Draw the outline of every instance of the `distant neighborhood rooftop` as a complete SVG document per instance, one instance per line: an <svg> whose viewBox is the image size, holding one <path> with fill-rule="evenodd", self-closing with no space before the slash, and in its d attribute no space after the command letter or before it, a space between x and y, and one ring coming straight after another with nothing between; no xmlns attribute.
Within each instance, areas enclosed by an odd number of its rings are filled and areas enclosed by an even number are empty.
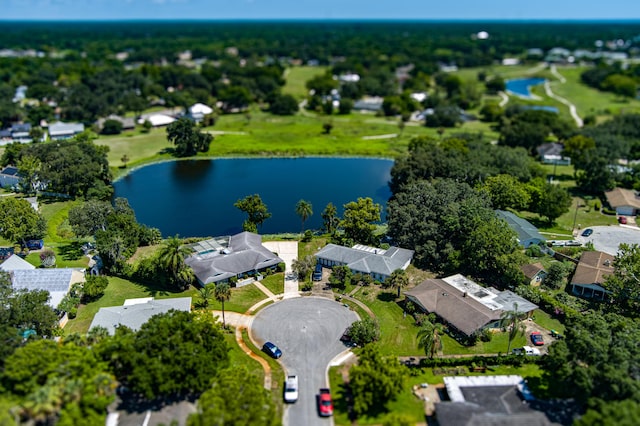
<svg viewBox="0 0 640 426"><path fill-rule="evenodd" d="M127 299L122 306L105 307L100 309L94 317L89 329L99 326L106 328L110 334L114 335L116 327L122 325L136 331L154 315L162 314L174 310L189 312L191 311L191 297L182 297L184 298L161 299L146 298L134 299Z"/></svg>
<svg viewBox="0 0 640 426"><path fill-rule="evenodd" d="M640 210L640 198L636 191L628 189L620 188L616 188L610 191L605 192L605 196L611 207L615 208L623 206L630 206Z"/></svg>
<svg viewBox="0 0 640 426"><path fill-rule="evenodd" d="M496 210L496 215L506 221L510 228L516 232L520 244L526 248L530 245L545 241L545 238L541 235L536 227L526 220L519 217L512 212L501 210Z"/></svg>

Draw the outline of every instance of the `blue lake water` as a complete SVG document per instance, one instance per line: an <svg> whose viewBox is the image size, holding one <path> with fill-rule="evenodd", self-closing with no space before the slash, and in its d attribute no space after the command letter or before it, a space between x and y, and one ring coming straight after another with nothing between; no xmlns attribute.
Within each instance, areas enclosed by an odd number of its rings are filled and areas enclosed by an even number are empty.
<svg viewBox="0 0 640 426"><path fill-rule="evenodd" d="M127 198L134 211L139 222L160 229L164 237L178 234L182 236L210 236L227 235L239 232L246 215L233 206L236 201L248 195L259 194L272 214L259 230L262 234L290 232L300 232L301 220L295 213L295 205L302 198L312 203L314 213L305 223L305 229L319 229L322 225L321 213L330 201L337 206L339 216L343 211L343 205L360 197L369 197L384 207L391 194L388 185L393 160L354 158L277 158L273 159L236 159L188 160L159 163L138 169L114 183L115 196Z"/></svg>
<svg viewBox="0 0 640 426"><path fill-rule="evenodd" d="M524 79L514 79L505 81L506 90L520 96L529 98L532 97L528 87L538 85L545 83L545 79L541 78L528 78Z"/></svg>

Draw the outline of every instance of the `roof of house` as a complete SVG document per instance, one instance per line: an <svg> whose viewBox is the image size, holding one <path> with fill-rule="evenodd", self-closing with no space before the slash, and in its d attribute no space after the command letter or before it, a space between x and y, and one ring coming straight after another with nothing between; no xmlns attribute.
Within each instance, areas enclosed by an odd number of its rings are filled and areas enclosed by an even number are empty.
<svg viewBox="0 0 640 426"><path fill-rule="evenodd" d="M614 270L613 264L615 259L613 255L598 251L587 251L582 253L580 260L576 268L570 284L580 284L584 285L593 284L603 284L607 276L613 274Z"/></svg>
<svg viewBox="0 0 640 426"><path fill-rule="evenodd" d="M611 207L615 208L625 206L631 206L635 208L640 208L640 198L636 192L632 190L628 189L620 188L616 188L612 190L605 193L606 198Z"/></svg>
<svg viewBox="0 0 640 426"><path fill-rule="evenodd" d="M107 307L101 308L95 315L89 329L99 326L106 328L110 334L114 334L117 326L122 325L126 326L134 331L139 330L141 326L149 320L152 316L165 313L171 310L176 310L190 312L191 308L191 297L182 297L184 298L158 299L159 300L145 298L141 299L130 299L126 300L124 305L120 306Z"/></svg>
<svg viewBox="0 0 640 426"><path fill-rule="evenodd" d="M546 155L556 155L560 156L564 149L564 145L560 143L546 143L537 147L536 150L539 156L543 157Z"/></svg>
<svg viewBox="0 0 640 426"><path fill-rule="evenodd" d="M445 426L455 425L496 426L546 426L554 424L547 417L544 412L535 410L532 405L526 403L519 389L526 386L521 376L479 376L477 377L445 377L444 381L450 401L441 402L436 404L436 414L440 425Z"/></svg>
<svg viewBox="0 0 640 426"><path fill-rule="evenodd" d="M192 114L201 114L205 115L210 114L214 111L213 110L212 108L202 103L196 103L189 108L189 112Z"/></svg>
<svg viewBox="0 0 640 426"><path fill-rule="evenodd" d="M18 167L8 166L1 170L0 169L0 174L6 175L9 176L17 176L18 174Z"/></svg>
<svg viewBox="0 0 640 426"><path fill-rule="evenodd" d="M8 272L18 270L27 270L36 269L34 266L17 255L13 254L7 259L2 263L0 265L0 269Z"/></svg>
<svg viewBox="0 0 640 426"><path fill-rule="evenodd" d="M84 124L80 123L71 123L55 122L50 124L48 129L50 136L54 137L57 136L70 136L84 131Z"/></svg>
<svg viewBox="0 0 640 426"><path fill-rule="evenodd" d="M532 239L537 239L541 241L545 241L545 239L538 231L536 227L526 220L519 217L508 211L500 210L496 210L496 214L501 218L506 221L510 228L516 232L518 236L518 241L523 242Z"/></svg>
<svg viewBox="0 0 640 426"><path fill-rule="evenodd" d="M520 268L526 278L531 279L532 279L538 274L541 272L545 272L545 270L542 264L540 263L535 263L533 264L526 264L521 266Z"/></svg>
<svg viewBox="0 0 640 426"><path fill-rule="evenodd" d="M97 124L101 129L104 125L105 121L109 120L113 120L118 121L122 124L122 129L130 129L135 128L135 122L134 118L130 117L123 117L116 115L111 114L105 118L101 118L97 120Z"/></svg>
<svg viewBox="0 0 640 426"><path fill-rule="evenodd" d="M172 123L176 121L175 118L168 115L162 114L153 114L146 117L141 118L138 123L142 124L146 121L149 121L154 127L167 125Z"/></svg>
<svg viewBox="0 0 640 426"><path fill-rule="evenodd" d="M469 336L489 323L500 319L502 312L509 310L515 310L516 305L519 312L525 313L537 309L536 305L510 291L499 291L490 287L483 287L469 280L461 275L457 274L443 279L428 279L412 289L405 292L405 295L418 304L426 311L434 313L463 333Z"/></svg>
<svg viewBox="0 0 640 426"><path fill-rule="evenodd" d="M83 269L63 268L53 268L51 269L20 269L11 271L12 280L12 284L15 289L25 289L29 291L38 290L47 290L50 294L49 306L56 308L67 293L74 282L80 282L84 276Z"/></svg>
<svg viewBox="0 0 640 426"><path fill-rule="evenodd" d="M213 239L206 242L201 242L194 246L197 253L187 258L184 262L191 267L199 281L204 284L221 281L245 273L274 266L283 261L278 256L262 245L261 235L248 232L242 232L228 238L228 244L224 238Z"/></svg>
<svg viewBox="0 0 640 426"><path fill-rule="evenodd" d="M414 251L396 247L391 247L388 249L375 248L362 245L356 245L351 248L332 244L328 244L315 254L316 258L321 258L347 265L351 270L369 274L373 273L388 276L394 271L398 269L406 268L413 257Z"/></svg>

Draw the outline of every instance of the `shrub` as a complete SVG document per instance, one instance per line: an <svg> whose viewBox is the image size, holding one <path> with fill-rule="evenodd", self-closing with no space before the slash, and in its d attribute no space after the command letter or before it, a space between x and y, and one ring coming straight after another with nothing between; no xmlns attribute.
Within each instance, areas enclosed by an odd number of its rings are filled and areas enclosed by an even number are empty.
<svg viewBox="0 0 640 426"><path fill-rule="evenodd" d="M309 242L312 240L313 236L313 232L310 230L306 230L302 239L300 240L303 242Z"/></svg>
<svg viewBox="0 0 640 426"><path fill-rule="evenodd" d="M480 335L480 340L482 340L484 342L489 342L491 341L493 336L493 332L491 330L487 329L483 329Z"/></svg>
<svg viewBox="0 0 640 426"><path fill-rule="evenodd" d="M104 292L108 285L108 279L103 276L99 276L89 275L87 279L83 286L82 295L82 299L86 302L96 300L103 296Z"/></svg>
<svg viewBox="0 0 640 426"><path fill-rule="evenodd" d="M56 262L56 260L55 253L50 249L44 249L40 254L40 258L41 264L43 267L48 268L55 266Z"/></svg>
<svg viewBox="0 0 640 426"><path fill-rule="evenodd" d="M351 341L361 346L379 340L380 336L380 331L379 324L373 318L367 318L354 322L348 329L347 333Z"/></svg>
<svg viewBox="0 0 640 426"><path fill-rule="evenodd" d="M284 272L286 267L286 264L283 262L279 262L277 266L277 271L280 272Z"/></svg>

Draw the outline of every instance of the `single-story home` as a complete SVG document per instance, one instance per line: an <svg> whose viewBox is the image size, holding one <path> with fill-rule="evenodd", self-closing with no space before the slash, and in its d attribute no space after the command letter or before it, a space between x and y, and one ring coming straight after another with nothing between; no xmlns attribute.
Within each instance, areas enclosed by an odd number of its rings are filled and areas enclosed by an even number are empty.
<svg viewBox="0 0 640 426"><path fill-rule="evenodd" d="M508 290L500 291L491 287L484 287L459 274L440 279L428 279L412 289L405 292L406 297L427 313L434 313L444 322L452 327L468 338L486 328L499 328L502 312L516 310L524 316L530 317L538 306Z"/></svg>
<svg viewBox="0 0 640 426"><path fill-rule="evenodd" d="M149 121L153 127L157 127L169 125L177 120L173 117L165 114L151 114L150 115L141 117L138 121L139 124L144 124L145 121Z"/></svg>
<svg viewBox="0 0 640 426"><path fill-rule="evenodd" d="M640 197L636 191L622 188L616 188L610 191L605 192L605 196L610 206L615 209L618 215L636 216L640 208Z"/></svg>
<svg viewBox="0 0 640 426"><path fill-rule="evenodd" d="M539 263L521 265L520 269L528 280L530 285L536 286L541 284L547 274L542 264L538 262Z"/></svg>
<svg viewBox="0 0 640 426"><path fill-rule="evenodd" d="M260 235L249 232L243 232L232 236L221 237L199 242L190 246L196 253L185 259L185 263L192 268L199 283L203 286L210 283L226 282L233 278L242 278L250 276L255 276L268 269L275 269L283 260L264 246ZM238 286L243 285L239 281Z"/></svg>
<svg viewBox="0 0 640 426"><path fill-rule="evenodd" d="M354 103L353 108L354 111L367 111L376 112L381 111L384 99L382 97L372 96L366 96L359 100Z"/></svg>
<svg viewBox="0 0 640 426"><path fill-rule="evenodd" d="M396 247L391 247L387 249L376 248L362 245L356 245L350 248L332 244L328 244L315 254L319 264L326 267L332 267L338 265L346 265L354 273L359 273L369 275L375 280L382 282L392 274L396 270L400 269L405 270L409 265L413 257L414 251Z"/></svg>
<svg viewBox="0 0 640 426"><path fill-rule="evenodd" d="M190 118L196 122L199 122L203 120L205 116L211 114L214 110L210 107L202 103L197 103L188 108L188 112L186 116Z"/></svg>
<svg viewBox="0 0 640 426"><path fill-rule="evenodd" d="M614 273L614 256L600 251L584 251L581 256L570 283L572 293L580 297L604 300L608 291L602 286L605 281L607 276Z"/></svg>
<svg viewBox="0 0 640 426"><path fill-rule="evenodd" d="M98 119L96 123L100 130L103 128L105 121L110 120L119 121L122 125L122 130L130 130L135 128L135 122L134 118L128 117L123 117L116 115L111 114L105 118Z"/></svg>
<svg viewBox="0 0 640 426"><path fill-rule="evenodd" d="M56 122L51 124L50 124L48 129L49 135L52 140L58 140L69 139L85 130L84 124L80 123L70 123Z"/></svg>
<svg viewBox="0 0 640 426"><path fill-rule="evenodd" d="M546 240L539 232L537 228L525 219L519 217L512 212L501 210L495 210L498 217L506 221L510 228L515 231L517 235L518 243L525 248L535 245L543 244Z"/></svg>
<svg viewBox="0 0 640 426"><path fill-rule="evenodd" d="M525 403L534 399L523 378L517 375L504 375L500 376L466 376L444 377L447 398L435 404L435 412L439 425L444 426L473 425L496 426L510 425L515 426L549 426L559 424L549 420L545 412L536 410L537 405Z"/></svg>
<svg viewBox="0 0 640 426"><path fill-rule="evenodd" d="M156 299L149 297L150 298L127 299L122 306L101 307L94 317L89 329L100 326L106 329L111 335L115 334L116 328L121 325L129 328L134 331L138 331L142 325L155 315L167 313L172 310L191 312L191 297L163 299Z"/></svg>
<svg viewBox="0 0 640 426"><path fill-rule="evenodd" d="M570 165L571 161L570 157L563 156L564 145L560 143L554 143L546 143L541 145L536 148L537 153L539 156L542 163L547 164L566 165Z"/></svg>
<svg viewBox="0 0 640 426"><path fill-rule="evenodd" d="M12 166L8 166L1 170L0 171L0 187L12 187L18 184L20 180L17 167Z"/></svg>
<svg viewBox="0 0 640 426"><path fill-rule="evenodd" d="M85 281L84 269L80 268L36 268L15 254L0 264L0 269L10 273L13 289L25 289L30 291L37 290L46 290L51 294L48 303L52 308L56 309L73 284L80 283Z"/></svg>

